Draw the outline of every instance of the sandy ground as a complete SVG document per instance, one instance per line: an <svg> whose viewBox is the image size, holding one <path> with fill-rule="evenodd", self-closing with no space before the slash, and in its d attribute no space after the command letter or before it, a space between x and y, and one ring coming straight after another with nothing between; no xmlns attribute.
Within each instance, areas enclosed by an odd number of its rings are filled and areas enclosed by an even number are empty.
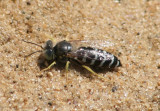
<svg viewBox="0 0 160 111"><path fill-rule="evenodd" d="M127 111L132 110L141 111L158 111L160 108L160 40L160 0L118 0L95 0L0 0L0 111L7 111L17 110L22 111L47 111L51 110L62 111L110 111ZM100 41L90 45L95 45L114 54L121 60L123 67L121 67L116 71L106 71L98 73L107 79L104 81L94 76L90 76L89 72L84 70L78 66L77 68L72 64L69 71L69 82L67 85L66 80L64 67L55 68L55 67L48 71L41 71L37 63L40 53L37 53L24 60L24 56L42 48L20 41L23 39L42 45L50 38L52 38L56 41L65 40L88 40L92 41L97 40L107 41L107 45L105 47Z"/></svg>

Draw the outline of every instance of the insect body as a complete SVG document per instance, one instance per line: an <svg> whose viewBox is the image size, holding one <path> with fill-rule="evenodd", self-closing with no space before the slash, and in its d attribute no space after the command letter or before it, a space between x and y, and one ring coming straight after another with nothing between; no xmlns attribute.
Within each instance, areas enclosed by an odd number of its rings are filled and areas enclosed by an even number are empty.
<svg viewBox="0 0 160 111"><path fill-rule="evenodd" d="M46 42L46 48L44 53L46 58L46 59L50 60L51 59L61 62L66 63L68 61L73 61L71 60L78 62L80 64L90 66L102 68L115 68L121 66L121 63L119 59L118 61L118 58L110 53L103 50L89 47L80 47L76 50L73 50L73 46L69 42L65 41L58 42L54 47L50 47L48 46L52 46L50 40Z"/></svg>
<svg viewBox="0 0 160 111"><path fill-rule="evenodd" d="M53 44L51 40L48 40L45 46L41 52L43 52L44 57L46 60L53 61L53 63L47 68L44 70L50 69L55 63L56 62L66 63L66 69L68 69L68 65L67 63L68 61L72 62L72 61L76 62L80 64L85 68L96 75L97 75L93 70L89 68L91 66L97 68L115 68L121 66L121 63L119 59L115 56L110 53L100 49L89 47L81 47L75 48L73 44L71 42L63 41L58 42L54 47ZM35 52L39 52L41 51L37 51ZM36 43L31 43L34 44Z"/></svg>

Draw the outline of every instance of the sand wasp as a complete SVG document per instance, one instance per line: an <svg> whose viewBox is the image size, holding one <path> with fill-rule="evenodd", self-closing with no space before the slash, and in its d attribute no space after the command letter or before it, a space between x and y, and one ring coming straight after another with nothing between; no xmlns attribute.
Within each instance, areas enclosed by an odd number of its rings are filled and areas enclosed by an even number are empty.
<svg viewBox="0 0 160 111"><path fill-rule="evenodd" d="M62 63L66 64L65 69L66 67L66 71L68 71L68 69L70 62L75 62L79 64L83 67L89 71L93 74L103 79L105 78L99 75L91 69L91 67L102 68L109 68L109 69L118 67L122 66L120 61L117 57L110 53L106 51L101 49L95 48L88 46L84 46L80 43L86 42L88 45L88 42L84 41L77 40L73 41L68 41L64 40L59 42L57 42L57 44L53 46L53 42L50 40L49 40L46 42L44 47L41 46L35 43L30 42L23 40L25 42L33 44L38 46L42 48L43 49L32 53L27 56L29 56L37 52L42 52L43 55L46 60L52 61L52 62L47 68L43 69L44 71L50 69L54 64L55 66L56 62Z"/></svg>

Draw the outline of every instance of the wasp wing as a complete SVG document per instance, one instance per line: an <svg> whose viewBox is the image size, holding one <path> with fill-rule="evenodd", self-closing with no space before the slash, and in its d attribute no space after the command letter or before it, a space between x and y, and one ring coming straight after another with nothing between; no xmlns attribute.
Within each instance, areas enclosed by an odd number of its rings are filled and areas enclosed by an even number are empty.
<svg viewBox="0 0 160 111"><path fill-rule="evenodd" d="M111 49L112 46L113 48L114 44L114 43L110 41L100 40L69 40L71 41L67 41L72 44L74 50L75 50L81 47L90 47L104 50Z"/></svg>
<svg viewBox="0 0 160 111"><path fill-rule="evenodd" d="M100 49L113 54L116 55L117 55L117 50L114 49L116 49L115 46L117 46L117 42L109 40L105 41L107 40L68 40L66 41L72 45L72 51L66 55L69 57L73 57L72 58L77 56L76 53L77 50L81 47L89 47L97 49ZM60 40L59 42L61 42Z"/></svg>

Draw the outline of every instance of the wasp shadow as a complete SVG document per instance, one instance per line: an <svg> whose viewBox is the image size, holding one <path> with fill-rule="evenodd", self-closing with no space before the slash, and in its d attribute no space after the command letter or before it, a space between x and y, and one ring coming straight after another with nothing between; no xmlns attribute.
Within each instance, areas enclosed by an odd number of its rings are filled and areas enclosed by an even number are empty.
<svg viewBox="0 0 160 111"><path fill-rule="evenodd" d="M73 60L70 61L69 70L76 70L76 72L78 72L83 76L89 78L93 78L92 74L86 69L82 67L82 65L75 61L71 61ZM37 60L37 64L41 71L42 70L46 68L55 61L49 60L43 59L45 58L41 55L40 55ZM107 72L116 72L119 70L117 69L102 68L96 67L89 67L98 74L107 74ZM54 68L56 70L62 70L62 73L64 69L65 71L65 65L67 64L56 61L56 64L54 66L53 65L51 69Z"/></svg>
<svg viewBox="0 0 160 111"><path fill-rule="evenodd" d="M67 70L77 70L75 71L80 72L80 74L88 78L90 78L89 74L88 76L88 71L85 71L87 70L83 68L82 65L79 64L74 62L71 62L69 65L69 69ZM42 70L46 68L55 61L50 60L46 60L42 55L40 55L37 60L37 64L41 71ZM66 64L64 63L63 63L56 61L56 64L55 65L51 67L52 68L48 70L51 70L53 68L56 70L61 70L62 71L62 75L64 75L63 72L65 72L66 69L65 68Z"/></svg>

